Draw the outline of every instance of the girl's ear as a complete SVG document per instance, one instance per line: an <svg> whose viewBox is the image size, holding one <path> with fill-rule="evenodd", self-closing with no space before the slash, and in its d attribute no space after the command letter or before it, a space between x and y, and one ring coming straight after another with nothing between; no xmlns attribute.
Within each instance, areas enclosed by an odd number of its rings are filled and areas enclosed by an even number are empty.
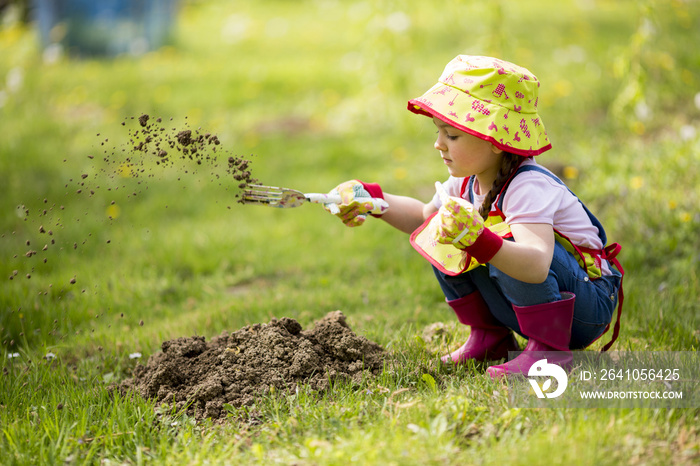
<svg viewBox="0 0 700 466"><path fill-rule="evenodd" d="M497 147L493 144L491 144L491 149L494 154L500 154L504 152L503 150Z"/></svg>

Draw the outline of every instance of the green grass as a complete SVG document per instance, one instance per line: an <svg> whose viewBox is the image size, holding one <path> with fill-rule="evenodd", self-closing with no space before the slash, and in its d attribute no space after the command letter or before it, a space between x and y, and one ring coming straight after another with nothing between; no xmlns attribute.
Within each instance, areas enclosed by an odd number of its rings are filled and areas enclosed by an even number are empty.
<svg viewBox="0 0 700 466"><path fill-rule="evenodd" d="M265 183L324 193L350 177L380 182L386 191L429 200L434 180L447 177L432 147L434 136L430 121L405 111L406 101L430 87L446 63L458 53L495 54L530 68L542 80L541 112L555 149L541 156L543 165L573 167L568 184L602 220L611 240L623 244L621 260L627 272L622 330L616 350L698 351L700 158L696 90L700 83L700 54L687 44L698 43L698 2L625 1L449 2L289 2L268 0L231 6L229 1L183 1L172 45L139 58L43 60L33 30L7 19L0 27L0 308L0 464L272 464L540 464L695 464L700 456L699 409L519 409L510 407L505 386L486 377L481 366L454 370L438 367L437 356L467 337L448 308L427 264L410 246L405 235L372 218L363 228L348 229L316 205L287 211L236 205L233 179L212 183L209 167L157 170L154 178L99 177L95 160L127 145L130 117L145 113L217 134L228 152L253 159L253 174ZM226 424L200 423L147 400L111 396L106 385L127 378L136 363L128 355L141 351L144 361L167 339L197 334L209 337L274 317L290 316L306 326L336 308L343 311L354 331L379 343L390 351L385 372L359 389L339 384L321 395L309 392L262 397L252 410L237 410ZM424 338L423 329L436 322L448 323L448 337L438 345ZM82 173L100 187L93 196L75 193ZM52 229L56 244L41 252L51 239L38 228ZM30 209L26 220L16 214L18 204Z"/></svg>

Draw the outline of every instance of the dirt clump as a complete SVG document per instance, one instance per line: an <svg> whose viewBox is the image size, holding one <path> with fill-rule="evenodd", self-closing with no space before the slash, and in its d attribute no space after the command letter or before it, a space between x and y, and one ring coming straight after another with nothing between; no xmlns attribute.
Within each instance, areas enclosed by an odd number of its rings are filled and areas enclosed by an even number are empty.
<svg viewBox="0 0 700 466"><path fill-rule="evenodd" d="M104 202L105 191L118 195L116 191L131 193L121 197L123 205L149 189L150 180L168 179L167 176L175 174L178 182L187 177L198 182L218 184L224 191L222 199L238 199L237 203L242 203L240 190L250 184L258 184L251 171L251 160L234 154L223 148L218 136L199 128L193 129L185 122L184 127L164 122L162 118L142 114L138 117L126 117L121 123L127 130L128 143L117 145L110 144L108 137L100 141L104 156L88 155L89 165L80 167L80 171L65 183L67 201L73 201L77 196L95 198L100 202ZM27 223L36 222L36 226L25 229L35 233L31 239L39 239L35 234L53 236L56 228L57 235L41 249L24 249L21 253L27 260L27 269L33 273L41 258L45 264L53 250L66 251L72 244L61 240L64 224L68 222L79 222L81 217L96 213L86 211L77 217L66 217L63 206L44 197L42 207L31 209L23 204L17 207L17 215ZM98 209L99 219L113 221L119 212L117 201L111 200L109 205L116 206L103 215L104 210ZM0 264L11 263L10 259L2 259ZM13 281L17 274L9 274L8 278ZM12 260L21 257L18 252L12 256ZM73 241L73 250L78 248L77 242ZM31 242L28 238L25 243L28 247ZM86 237L82 244L88 243Z"/></svg>
<svg viewBox="0 0 700 466"><path fill-rule="evenodd" d="M131 129L130 134L131 154L152 155L156 156L156 164L165 166L177 164L177 158L181 159L179 163L193 161L198 165L208 165L212 168L219 168L218 155L222 155L221 142L217 135L197 129L193 130L189 128L179 130L174 127L168 130L160 117L153 119L148 115L143 113L138 119L140 128ZM248 184L255 184L259 181L254 178L249 168L250 160L237 156L228 156L226 172L239 182L238 187L242 188ZM139 166L145 162L135 157L125 159L134 168L132 176L139 176L139 172L145 171ZM218 179L220 175L212 173Z"/></svg>
<svg viewBox="0 0 700 466"><path fill-rule="evenodd" d="M269 323L249 325L231 333L224 332L207 342L203 336L185 337L163 342L160 351L151 356L146 365L136 365L132 378L124 381L118 388L121 393L134 391L143 397L174 405L177 410L183 410L198 419L206 417L216 419L225 418L228 412L223 405L229 404L233 407L252 406L258 397L272 392L294 393L299 385L304 385L315 391L325 391L331 382L342 381L359 384L362 380L378 374L383 368L384 351L382 347L366 338L353 333L341 311L334 311L318 321L312 329L306 330L295 320L290 318L272 319Z"/></svg>

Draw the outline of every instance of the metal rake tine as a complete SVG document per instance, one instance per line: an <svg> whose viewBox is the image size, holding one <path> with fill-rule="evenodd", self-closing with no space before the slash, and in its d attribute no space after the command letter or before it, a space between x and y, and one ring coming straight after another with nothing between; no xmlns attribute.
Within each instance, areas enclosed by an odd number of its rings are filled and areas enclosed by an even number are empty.
<svg viewBox="0 0 700 466"><path fill-rule="evenodd" d="M268 199L272 199L281 200L283 195L278 195L274 193L263 193L250 191L246 191L243 193L243 197L254 199L259 199L263 200Z"/></svg>
<svg viewBox="0 0 700 466"><path fill-rule="evenodd" d="M279 202L279 199L275 199L260 197L243 196L242 199L245 203L254 203L267 204Z"/></svg>
<svg viewBox="0 0 700 466"><path fill-rule="evenodd" d="M268 205L274 205L278 203L279 202L278 200L262 199L251 198L243 197L242 202L246 204Z"/></svg>
<svg viewBox="0 0 700 466"><path fill-rule="evenodd" d="M250 192L244 192L242 196L243 200L248 201L255 201L263 203L278 202L282 200L281 196L268 195Z"/></svg>
<svg viewBox="0 0 700 466"><path fill-rule="evenodd" d="M285 190L281 188L262 186L249 185L244 188L244 193L247 193L259 195L282 196L285 194Z"/></svg>
<svg viewBox="0 0 700 466"><path fill-rule="evenodd" d="M243 194L245 196L250 196L260 198L282 198L283 194L284 194L281 190L275 191L267 189L260 189L255 186L249 186L244 189Z"/></svg>
<svg viewBox="0 0 700 466"><path fill-rule="evenodd" d="M262 205L267 205L273 207L282 207L284 208L297 207L309 200L308 196L298 191L290 189L271 186L255 185L248 185L243 188L243 203L252 203Z"/></svg>
<svg viewBox="0 0 700 466"><path fill-rule="evenodd" d="M250 185L246 185L245 189L249 191L254 191L258 192L271 193L281 194L286 190L283 188L271 186L258 185L254 185L248 184Z"/></svg>

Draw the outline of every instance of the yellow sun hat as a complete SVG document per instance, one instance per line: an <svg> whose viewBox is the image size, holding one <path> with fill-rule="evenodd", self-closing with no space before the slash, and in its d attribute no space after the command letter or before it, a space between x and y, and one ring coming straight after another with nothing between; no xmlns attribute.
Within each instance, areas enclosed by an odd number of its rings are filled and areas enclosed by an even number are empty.
<svg viewBox="0 0 700 466"><path fill-rule="evenodd" d="M539 80L527 69L499 59L482 56L459 55L447 64L437 84L421 96L408 102L408 109L414 113L438 118L460 130L490 142L500 149L522 156L535 156L552 148L544 126L537 111Z"/></svg>

